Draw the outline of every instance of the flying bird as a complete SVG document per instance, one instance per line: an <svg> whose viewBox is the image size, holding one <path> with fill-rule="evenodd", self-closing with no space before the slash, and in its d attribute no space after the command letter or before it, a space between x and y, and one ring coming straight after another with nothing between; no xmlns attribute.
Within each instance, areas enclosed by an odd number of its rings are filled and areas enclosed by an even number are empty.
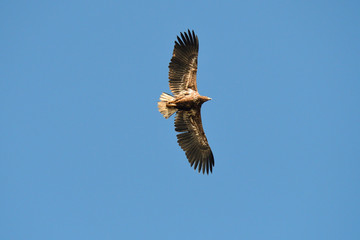
<svg viewBox="0 0 360 240"><path fill-rule="evenodd" d="M201 107L204 102L211 100L211 98L205 96L201 96L198 92L196 80L199 45L199 41L193 30L192 33L189 29L188 32L180 33L181 37L177 36L177 40L174 47L173 54L169 66L169 87L174 96L163 92L158 103L158 108L160 112L166 119L175 113L175 131L180 133L177 135L178 143L185 153L190 164L200 172L210 174L214 165L214 157L203 129L201 117Z"/></svg>

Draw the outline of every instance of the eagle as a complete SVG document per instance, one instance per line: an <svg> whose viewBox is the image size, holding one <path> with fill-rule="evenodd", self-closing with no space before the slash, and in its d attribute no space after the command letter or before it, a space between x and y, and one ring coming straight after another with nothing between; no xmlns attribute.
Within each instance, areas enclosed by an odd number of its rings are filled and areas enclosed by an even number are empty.
<svg viewBox="0 0 360 240"><path fill-rule="evenodd" d="M179 132L177 136L179 146L184 150L191 167L194 166L194 169L206 174L212 173L212 169L214 165L214 157L203 129L201 117L201 107L204 102L211 100L211 98L205 96L201 96L198 92L196 80L199 45L199 41L197 35L189 30L186 32L180 33L181 37L177 36L177 40L174 47L173 54L169 66L169 87L174 96L163 92L158 103L158 108L161 114L167 119L176 112L175 121L175 131Z"/></svg>

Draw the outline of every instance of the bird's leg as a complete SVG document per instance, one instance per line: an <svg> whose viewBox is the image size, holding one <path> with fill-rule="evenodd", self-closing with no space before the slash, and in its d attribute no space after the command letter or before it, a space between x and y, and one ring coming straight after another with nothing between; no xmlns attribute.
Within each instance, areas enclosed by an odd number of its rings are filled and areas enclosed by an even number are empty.
<svg viewBox="0 0 360 240"><path fill-rule="evenodd" d="M168 107L176 107L176 102L175 104L172 100L172 102L167 102L166 105Z"/></svg>
<svg viewBox="0 0 360 240"><path fill-rule="evenodd" d="M182 100L184 97L182 96L183 97L179 97L172 101L167 102L167 107L176 107L178 102Z"/></svg>

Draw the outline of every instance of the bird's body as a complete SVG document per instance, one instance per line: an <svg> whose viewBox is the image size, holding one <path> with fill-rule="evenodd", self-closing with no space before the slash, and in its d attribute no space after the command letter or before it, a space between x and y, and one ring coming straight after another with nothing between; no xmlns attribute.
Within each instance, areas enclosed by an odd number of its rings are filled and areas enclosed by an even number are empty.
<svg viewBox="0 0 360 240"><path fill-rule="evenodd" d="M202 96L197 92L190 89L185 94L176 96L174 101L171 101L167 103L167 106L170 107L175 107L179 110L186 110L184 111L190 110L194 108L198 108L201 107L202 104L207 101L211 99L210 98L203 96Z"/></svg>
<svg viewBox="0 0 360 240"><path fill-rule="evenodd" d="M159 111L165 118L169 118L172 114L177 113L175 120L175 130L182 133L177 135L179 145L184 150L189 161L192 167L194 164L194 169L198 168L199 172L201 171L209 173L214 165L214 158L202 126L201 115L200 113L202 104L212 98L198 94L196 80L197 67L197 63L199 44L197 37L193 31L188 30L188 33L181 33L181 38L177 37L178 41L176 41L171 61L169 65L169 82L170 90L173 92L174 96L164 93L161 94L158 104Z"/></svg>

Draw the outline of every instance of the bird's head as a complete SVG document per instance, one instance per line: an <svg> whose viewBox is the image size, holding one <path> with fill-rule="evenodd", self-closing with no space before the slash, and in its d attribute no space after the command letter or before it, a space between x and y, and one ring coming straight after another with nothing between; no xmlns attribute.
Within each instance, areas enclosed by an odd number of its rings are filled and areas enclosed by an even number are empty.
<svg viewBox="0 0 360 240"><path fill-rule="evenodd" d="M211 100L211 98L206 96L201 96L200 99L202 103L206 102L210 100Z"/></svg>

